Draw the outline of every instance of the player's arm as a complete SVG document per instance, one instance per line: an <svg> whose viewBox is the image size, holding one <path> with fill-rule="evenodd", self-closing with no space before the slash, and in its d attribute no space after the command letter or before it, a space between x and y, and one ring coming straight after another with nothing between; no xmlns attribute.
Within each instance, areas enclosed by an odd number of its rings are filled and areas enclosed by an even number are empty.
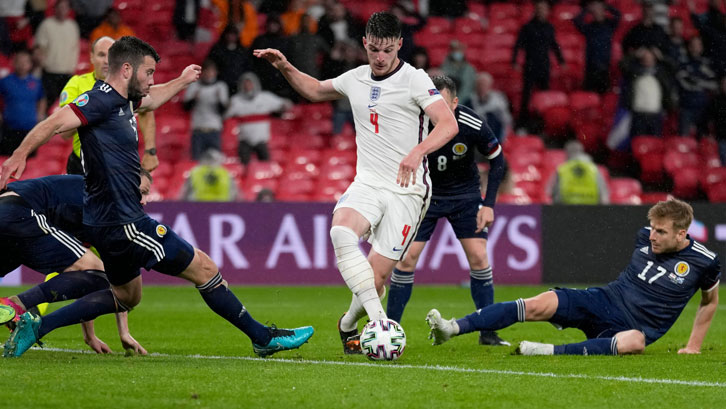
<svg viewBox="0 0 726 409"><path fill-rule="evenodd" d="M155 138L156 127L155 120L155 115L152 111L138 112L138 125L144 140L144 154L141 161L141 167L150 172L157 168L159 164L159 160L155 152L156 147Z"/></svg>
<svg viewBox="0 0 726 409"><path fill-rule="evenodd" d="M405 187L416 183L416 172L423 159L424 156L440 148L453 138L458 132L458 124L452 112L443 99L439 99L426 107L424 111L435 125L433 129L425 140L415 147L400 163L397 182L400 186Z"/></svg>
<svg viewBox="0 0 726 409"><path fill-rule="evenodd" d="M486 122L482 121L483 122L479 130L477 148L489 160L490 168L487 181L487 187L482 205L477 214L477 228L476 232L480 232L485 228L490 227L494 220L494 213L493 208L495 203L498 190L506 170L506 165L504 160L501 146L493 132Z"/></svg>
<svg viewBox="0 0 726 409"><path fill-rule="evenodd" d="M702 343L711 324L713 318L718 307L718 283L708 290L702 290L702 297L696 315L690 337L686 346L678 351L679 354L699 354L700 352Z"/></svg>
<svg viewBox="0 0 726 409"><path fill-rule="evenodd" d="M0 169L0 189L4 189L6 186L10 177L20 178L25 168L28 155L47 142L54 134L76 129L82 125L81 121L69 105L58 110L50 116L36 125L26 136L18 148L13 152L12 156L5 161Z"/></svg>
<svg viewBox="0 0 726 409"><path fill-rule="evenodd" d="M124 312L116 313L116 318L117 326L122 345L127 354L132 354L147 355L147 351L130 335L128 324L128 314L125 310Z"/></svg>
<svg viewBox="0 0 726 409"><path fill-rule="evenodd" d="M138 112L153 111L165 103L175 95L184 89L192 83L198 80L201 72L201 67L197 65L193 64L186 67L183 71L180 76L163 84L155 85L150 88L149 95L145 96L137 110Z"/></svg>
<svg viewBox="0 0 726 409"><path fill-rule="evenodd" d="M253 51L253 55L259 58L263 58L272 64L275 68L279 70L294 89L302 96L306 99L313 102L325 101L338 99L344 96L336 91L331 80L320 81L296 69L278 49L267 49L258 49Z"/></svg>

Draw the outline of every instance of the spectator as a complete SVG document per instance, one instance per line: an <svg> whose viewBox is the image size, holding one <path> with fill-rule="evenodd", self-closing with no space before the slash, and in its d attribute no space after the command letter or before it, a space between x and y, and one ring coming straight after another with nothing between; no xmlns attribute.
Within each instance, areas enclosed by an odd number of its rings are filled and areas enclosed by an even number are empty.
<svg viewBox="0 0 726 409"><path fill-rule="evenodd" d="M662 57L667 52L668 42L668 37L663 28L655 22L655 11L653 5L647 1L642 4L642 18L640 22L628 31L622 41L622 45L623 53L630 55L642 48L657 49L658 57Z"/></svg>
<svg viewBox="0 0 726 409"><path fill-rule="evenodd" d="M534 87L541 89L549 89L550 71L550 60L549 55L550 49L554 52L561 66L565 64L560 48L555 39L553 26L548 21L550 9L548 1L538 0L535 4L535 10L534 17L527 23L521 27L513 50L512 63L516 70L520 69L517 59L519 50L524 49L525 57L523 73L523 86L520 110L519 127L525 127L529 125L529 101Z"/></svg>
<svg viewBox="0 0 726 409"><path fill-rule="evenodd" d="M614 34L619 23L621 14L615 7L608 5L601 0L595 0L588 3L575 18L573 22L576 27L584 36L586 41L584 89L602 94L610 88L610 69L612 42ZM588 12L592 17L592 21L586 23L585 19Z"/></svg>
<svg viewBox="0 0 726 409"><path fill-rule="evenodd" d="M210 149L221 150L221 144L220 137L223 126L222 114L229 103L228 89L225 83L217 78L218 71L215 63L211 60L204 60L200 81L193 83L188 87L184 96L184 107L191 110L191 125L192 129L191 152L193 160L200 160L204 152Z"/></svg>
<svg viewBox="0 0 726 409"><path fill-rule="evenodd" d="M710 102L707 114L707 122L713 125L713 132L718 142L719 148L719 154L722 166L726 166L726 77L721 77L719 81L718 93L714 96Z"/></svg>
<svg viewBox="0 0 726 409"><path fill-rule="evenodd" d="M362 49L351 40L337 42L331 51L329 60L325 64L323 75L324 78L334 78L362 64L365 60ZM347 98L342 98L333 101L333 115L332 119L333 123L333 134L337 135L342 131L345 124L349 123L354 129L355 127L351 106Z"/></svg>
<svg viewBox="0 0 726 409"><path fill-rule="evenodd" d="M29 19L25 17L26 0L4 0L0 2L0 24L2 24L2 29L0 43L2 43L2 51L6 56L17 50L22 49L26 49L32 41L33 31L29 23Z"/></svg>
<svg viewBox="0 0 726 409"><path fill-rule="evenodd" d="M401 23L401 37L403 41L402 45L398 53L398 57L405 62L411 63L414 49L416 48L414 40L414 33L418 31L424 27L426 23L426 19L416 12L415 8L412 3L400 1L395 3L391 7L391 13L398 17Z"/></svg>
<svg viewBox="0 0 726 409"><path fill-rule="evenodd" d="M257 17L257 13L254 6L247 0L230 0L219 3L224 6L220 10L222 17L227 16L226 24L235 26L239 30L240 42L245 47L250 47L253 42L259 33Z"/></svg>
<svg viewBox="0 0 726 409"><path fill-rule="evenodd" d="M32 67L31 55L28 51L22 50L16 53L13 59L14 72L0 80L0 95L4 103L4 109L2 115L2 133L0 137L0 155L11 155L20 144L26 135L45 115L46 102L41 82L38 78L30 74Z"/></svg>
<svg viewBox="0 0 726 409"><path fill-rule="evenodd" d="M255 201L260 202L270 203L275 201L275 194L273 190L266 188L262 188L258 193L255 199Z"/></svg>
<svg viewBox="0 0 726 409"><path fill-rule="evenodd" d="M248 164L254 151L259 161L269 161L269 153L267 145L270 138L270 114L287 110L292 107L292 103L288 100L279 97L273 93L261 90L260 81L254 73L249 72L242 75L240 79L239 92L232 97L229 108L225 114L225 118L235 117L240 121L239 130L239 144L238 151L240 159L243 164Z"/></svg>
<svg viewBox="0 0 726 409"><path fill-rule="evenodd" d="M428 53L425 47L417 46L412 50L411 64L414 68L421 69L428 72L430 68L430 61Z"/></svg>
<svg viewBox="0 0 726 409"><path fill-rule="evenodd" d="M227 202L236 200L238 191L236 182L228 170L223 166L224 156L220 151L212 148L204 152L198 165L191 169L189 176L186 180L182 190L181 200L203 202Z"/></svg>
<svg viewBox="0 0 726 409"><path fill-rule="evenodd" d="M35 41L43 56L43 87L46 94L48 106L52 105L59 95L64 86L73 75L79 56L79 45L80 39L79 28L75 21L69 18L70 9L69 0L60 0L55 4L54 15L43 20L36 33Z"/></svg>
<svg viewBox="0 0 726 409"><path fill-rule="evenodd" d="M624 89L621 97L632 115L630 135L662 135L662 128L665 109L670 106L672 88L667 71L658 61L654 50L642 46L631 56L624 57L621 64L624 82Z"/></svg>
<svg viewBox="0 0 726 409"><path fill-rule="evenodd" d="M326 10L326 14L321 17L318 25L319 29L318 33L332 48L335 42L353 40L359 43L364 35L364 26L350 15L342 4L338 2L334 2L329 4Z"/></svg>
<svg viewBox="0 0 726 409"><path fill-rule="evenodd" d="M451 78L455 81L458 90L457 93L461 104L467 106L471 106L471 99L474 92L474 88L476 80L476 71L472 65L466 60L465 53L465 45L457 40L454 40L450 42L449 53L442 64L441 68L445 75Z"/></svg>
<svg viewBox="0 0 726 409"><path fill-rule="evenodd" d="M289 42L290 46L289 57L291 63L301 71L315 78L320 78L321 62L330 51L328 44L318 35L311 30L314 22L311 17L306 14L302 16L302 23L297 34L292 35Z"/></svg>
<svg viewBox="0 0 726 409"><path fill-rule="evenodd" d="M703 46L700 37L694 36L688 42L688 60L680 68L676 77L679 89L679 134L684 136L689 135L695 129L699 137L705 133L705 113L708 107L710 92L717 90L716 77L707 58L703 57Z"/></svg>
<svg viewBox="0 0 726 409"><path fill-rule="evenodd" d="M76 14L76 20L82 37L88 38L90 33L103 21L113 3L113 0L71 0L71 5Z"/></svg>
<svg viewBox="0 0 726 409"><path fill-rule="evenodd" d="M180 40L189 41L194 39L196 29L200 11L201 0L176 0L172 20L177 32L177 36Z"/></svg>
<svg viewBox="0 0 726 409"><path fill-rule="evenodd" d="M291 0L286 11L280 15L281 21L285 35L290 36L298 34L304 29L309 33L317 33L317 20L311 19L307 13L306 5L307 1L305 0Z"/></svg>
<svg viewBox="0 0 726 409"><path fill-rule="evenodd" d="M717 75L722 76L726 73L726 16L719 10L717 2L713 1L709 2L709 9L706 14L697 15L693 0L688 0L687 4L690 12L691 19L694 25L698 30L703 40L705 47L705 55L710 58Z"/></svg>
<svg viewBox="0 0 726 409"><path fill-rule="evenodd" d="M292 98L295 94L281 73L264 59L256 58L252 58L252 64L253 70L257 75L264 89L286 98ZM268 15L266 23L266 32L255 39L252 44L252 50L270 48L277 49L287 55L289 52L290 43L288 38L283 35L279 16L275 15Z"/></svg>
<svg viewBox="0 0 726 409"><path fill-rule="evenodd" d="M571 205L592 205L609 203L609 193L607 185L603 177L589 155L584 152L583 146L579 141L573 140L564 145L567 156L567 161L559 165L548 184L553 203Z"/></svg>
<svg viewBox="0 0 726 409"><path fill-rule="evenodd" d="M90 38L90 42L93 43L99 38L106 36L117 40L124 36L134 36L135 34L132 28L122 22L122 18L118 10L111 8L108 12L105 20L91 32Z"/></svg>
<svg viewBox="0 0 726 409"><path fill-rule="evenodd" d="M686 63L688 59L688 53L684 36L684 27L683 20L679 17L675 16L670 21L668 38L669 38L667 55L671 63L677 70L680 65Z"/></svg>
<svg viewBox="0 0 726 409"><path fill-rule="evenodd" d="M224 30L217 43L211 49L207 59L214 61L217 67L219 79L226 83L229 90L230 95L237 92L237 84L241 74L252 69L252 63L249 51L240 44L238 28L230 25Z"/></svg>
<svg viewBox="0 0 726 409"><path fill-rule="evenodd" d="M512 118L507 97L500 91L493 89L493 78L488 72L482 72L477 75L476 86L476 91L472 98L472 106L475 112L482 118L484 118L496 137L500 144L504 144L508 133L510 132L512 123Z"/></svg>

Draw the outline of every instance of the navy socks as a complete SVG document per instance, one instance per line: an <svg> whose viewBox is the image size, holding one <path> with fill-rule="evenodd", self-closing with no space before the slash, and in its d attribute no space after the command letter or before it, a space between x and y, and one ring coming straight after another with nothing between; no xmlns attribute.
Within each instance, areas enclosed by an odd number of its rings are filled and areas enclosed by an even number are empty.
<svg viewBox="0 0 726 409"><path fill-rule="evenodd" d="M414 272L407 272L394 268L391 279L391 282L388 295L386 313L388 318L400 323L405 308L411 296L414 279Z"/></svg>

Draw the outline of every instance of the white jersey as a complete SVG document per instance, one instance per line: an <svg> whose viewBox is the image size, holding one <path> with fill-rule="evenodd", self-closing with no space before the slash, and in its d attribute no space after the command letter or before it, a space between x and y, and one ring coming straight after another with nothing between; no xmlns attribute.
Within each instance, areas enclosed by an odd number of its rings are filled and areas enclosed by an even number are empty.
<svg viewBox="0 0 726 409"><path fill-rule="evenodd" d="M355 180L371 186L387 189L400 194L413 194L423 196L428 194L431 184L425 157L416 174L416 184L407 188L403 188L396 184L400 163L428 134L429 117L424 114L424 109L434 102L442 98L428 75L423 71L401 61L400 65L390 74L379 77L373 75L369 64L351 70L333 79L332 83L336 91L348 97L350 102L355 122L357 151L357 166Z"/></svg>

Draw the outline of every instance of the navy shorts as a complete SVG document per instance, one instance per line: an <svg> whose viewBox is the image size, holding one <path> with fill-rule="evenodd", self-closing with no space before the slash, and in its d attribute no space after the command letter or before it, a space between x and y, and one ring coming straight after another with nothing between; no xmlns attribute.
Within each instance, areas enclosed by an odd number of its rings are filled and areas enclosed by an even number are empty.
<svg viewBox="0 0 726 409"><path fill-rule="evenodd" d="M600 288L591 288L583 290L564 288L559 288L555 290L559 302L557 310L549 322L564 328L577 328L584 332L588 339L613 337L618 332L637 329L627 318L623 311L611 300L606 292Z"/></svg>
<svg viewBox="0 0 726 409"><path fill-rule="evenodd" d="M65 270L83 256L87 250L76 238L54 226L44 215L34 212L23 199L17 196L5 196L0 199L0 244L4 253L0 262L0 277L5 275L21 265L25 266L44 274Z"/></svg>
<svg viewBox="0 0 726 409"><path fill-rule="evenodd" d="M448 199L444 199L432 198L427 212L419 228L415 241L428 241L431 237L439 219L445 217L451 225L458 239L477 238L488 239L488 228L476 234L477 224L477 216L479 209L483 202L480 198Z"/></svg>
<svg viewBox="0 0 726 409"><path fill-rule="evenodd" d="M168 227L147 216L140 220L126 225L105 227L85 226L88 239L98 251L104 264L109 281L114 285L124 285L140 275L140 268L151 269L164 274L175 276L183 272L190 264L194 256L194 248Z"/></svg>

